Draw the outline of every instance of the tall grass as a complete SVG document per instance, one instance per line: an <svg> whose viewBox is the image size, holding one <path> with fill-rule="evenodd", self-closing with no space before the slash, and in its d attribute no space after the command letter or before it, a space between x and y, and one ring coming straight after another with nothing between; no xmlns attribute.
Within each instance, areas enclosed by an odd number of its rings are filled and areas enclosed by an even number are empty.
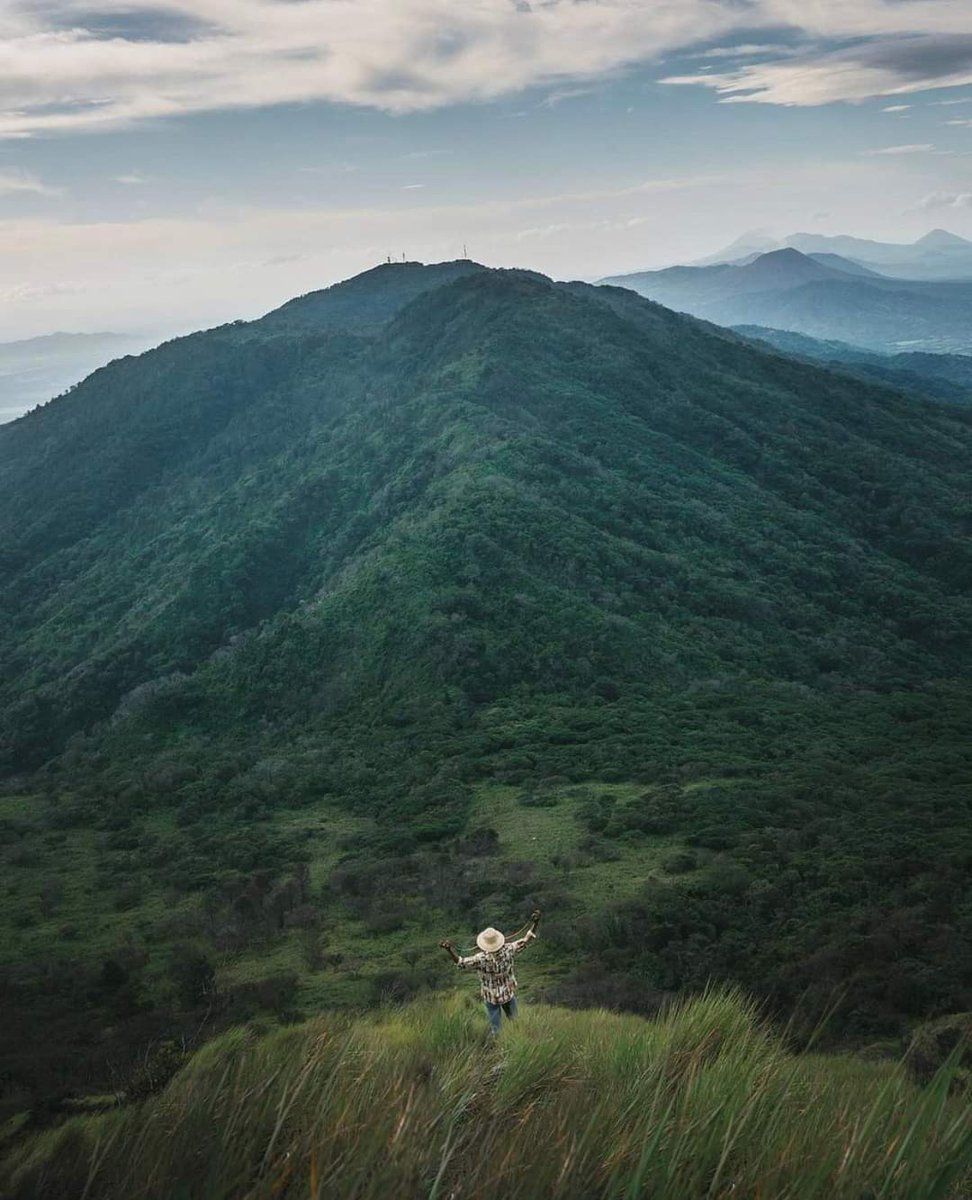
<svg viewBox="0 0 972 1200"><path fill-rule="evenodd" d="M737 993L713 993L684 1004L656 1022L609 1014L530 1006L492 1042L477 1005L455 996L363 1018L329 1016L261 1037L237 1029L203 1048L160 1096L128 1110L74 1119L18 1148L0 1174L0 1193L17 1200L37 1197L86 1200L333 1200L604 1198L799 1200L934 1200L955 1195L972 1168L972 1111L949 1095L950 1070L919 1090L898 1066L816 1055L790 1056Z"/></svg>

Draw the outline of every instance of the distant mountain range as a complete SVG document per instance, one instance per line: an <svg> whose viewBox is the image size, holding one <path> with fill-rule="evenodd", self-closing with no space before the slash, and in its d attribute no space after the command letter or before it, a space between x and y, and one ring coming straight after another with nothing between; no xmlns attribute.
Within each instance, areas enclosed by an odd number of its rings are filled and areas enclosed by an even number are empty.
<svg viewBox="0 0 972 1200"><path fill-rule="evenodd" d="M804 334L817 339L838 340L878 352L972 353L972 281L892 278L863 263L828 249L803 250L788 247L744 257L737 262L698 266L682 266L610 277L600 282L628 288L663 305L724 325L757 325ZM933 248L943 244L930 235L921 241ZM818 239L819 243L856 242L852 239ZM961 243L968 248L972 268L972 243Z"/></svg>
<svg viewBox="0 0 972 1200"><path fill-rule="evenodd" d="M725 263L740 265L770 251L792 248L814 257L836 257L851 262L866 272L918 280L972 279L972 242L942 229L934 229L913 243L885 243L843 235L831 236L798 232L780 240L759 234L746 234L720 252L690 264L694 266L706 266Z"/></svg>
<svg viewBox="0 0 972 1200"><path fill-rule="evenodd" d="M47 402L113 359L146 350L159 339L147 336L111 333L73 334L61 332L24 340L0 344L0 423L17 418L34 406Z"/></svg>

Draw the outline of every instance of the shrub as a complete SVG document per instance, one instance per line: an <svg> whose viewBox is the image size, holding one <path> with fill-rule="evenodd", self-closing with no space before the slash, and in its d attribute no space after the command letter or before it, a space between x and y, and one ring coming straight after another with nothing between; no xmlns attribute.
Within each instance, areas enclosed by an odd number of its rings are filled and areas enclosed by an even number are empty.
<svg viewBox="0 0 972 1200"><path fill-rule="evenodd" d="M906 1063L911 1074L919 1083L926 1084L951 1060L955 1067L955 1084L965 1090L972 1082L972 1013L961 1013L948 1016L921 1025L914 1031L906 1056Z"/></svg>
<svg viewBox="0 0 972 1200"><path fill-rule="evenodd" d="M662 868L668 875L679 875L694 871L698 868L698 857L694 852L687 850L677 850L664 856L661 861Z"/></svg>

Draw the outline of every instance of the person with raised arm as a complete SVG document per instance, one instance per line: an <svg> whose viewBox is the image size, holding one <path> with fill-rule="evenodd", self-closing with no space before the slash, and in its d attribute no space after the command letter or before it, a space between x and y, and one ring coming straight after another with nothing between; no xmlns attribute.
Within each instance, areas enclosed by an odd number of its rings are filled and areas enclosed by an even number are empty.
<svg viewBox="0 0 972 1200"><path fill-rule="evenodd" d="M529 924L513 938L507 939L503 933L491 927L483 930L475 939L480 952L467 956L460 956L451 940L445 939L438 944L449 953L456 966L462 970L475 970L479 973L481 993L493 1035L499 1033L502 1013L514 1020L517 1011L516 994L518 984L514 972L514 959L536 936L541 913L539 909L533 911Z"/></svg>

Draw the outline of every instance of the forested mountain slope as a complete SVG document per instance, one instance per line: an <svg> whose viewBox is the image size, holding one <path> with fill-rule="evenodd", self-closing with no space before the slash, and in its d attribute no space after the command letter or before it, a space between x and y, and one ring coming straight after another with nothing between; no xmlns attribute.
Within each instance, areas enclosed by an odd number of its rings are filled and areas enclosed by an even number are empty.
<svg viewBox="0 0 972 1200"><path fill-rule="evenodd" d="M870 381L948 403L964 405L972 404L972 355L913 352L890 354L868 351L841 341L822 341L797 333L759 326L735 326L734 332L766 342L786 354L819 362L838 370L844 370Z"/></svg>
<svg viewBox="0 0 972 1200"><path fill-rule="evenodd" d="M73 385L107 362L122 355L141 352L159 339L131 334L72 334L58 333L12 342L0 343L0 424L15 419L35 405L43 404Z"/></svg>
<svg viewBox="0 0 972 1200"><path fill-rule="evenodd" d="M7 940L16 974L6 1034L23 1046L52 982L24 965L131 933L150 959L177 936L157 909L180 907L179 928L236 954L282 954L283 912L269 925L273 878L306 860L339 812L374 823L332 838L315 868L313 904L377 930L408 925L427 943L431 921L472 921L539 902L561 915L548 940L562 966L671 989L699 987L710 977L738 979L788 1010L811 988L814 1015L842 988L843 1021L851 1031L896 1030L914 1017L968 1006L972 927L969 896L970 447L970 414L795 361L618 289L556 284L530 273L489 271L467 264L392 264L254 321L195 335L99 371L69 396L0 431L0 734L5 775L26 797L0 827L18 868L0 899L26 931ZM554 826L495 860L499 784L523 789L524 805L562 804ZM78 844L96 858L83 903L107 905L74 931L44 890ZM104 1005L117 1036L118 1002L99 976L63 1006ZM647 866L661 845L685 851L666 882ZM633 883L612 891L612 854ZM340 955L321 975L344 987ZM577 828L565 852L542 842ZM126 979L148 978L126 949ZM65 875L63 907L82 901Z"/></svg>
<svg viewBox="0 0 972 1200"><path fill-rule="evenodd" d="M400 702L419 691L454 686L480 704L516 689L585 689L601 674L640 691L722 670L812 682L831 670L871 685L947 669L967 647L969 551L961 536L961 492L967 467L968 423L957 415L775 358L654 307L522 275L479 272L425 294L376 337L348 329L280 335L281 315L184 339L97 373L75 394L0 435L4 569L3 691L8 769L42 762L71 734L113 715L131 689L182 674L175 691L223 686L261 665L244 690L250 710L321 716L320 692L338 687L346 703ZM373 275L373 288L400 287L397 266ZM288 697L273 695L275 674L288 679Z"/></svg>

